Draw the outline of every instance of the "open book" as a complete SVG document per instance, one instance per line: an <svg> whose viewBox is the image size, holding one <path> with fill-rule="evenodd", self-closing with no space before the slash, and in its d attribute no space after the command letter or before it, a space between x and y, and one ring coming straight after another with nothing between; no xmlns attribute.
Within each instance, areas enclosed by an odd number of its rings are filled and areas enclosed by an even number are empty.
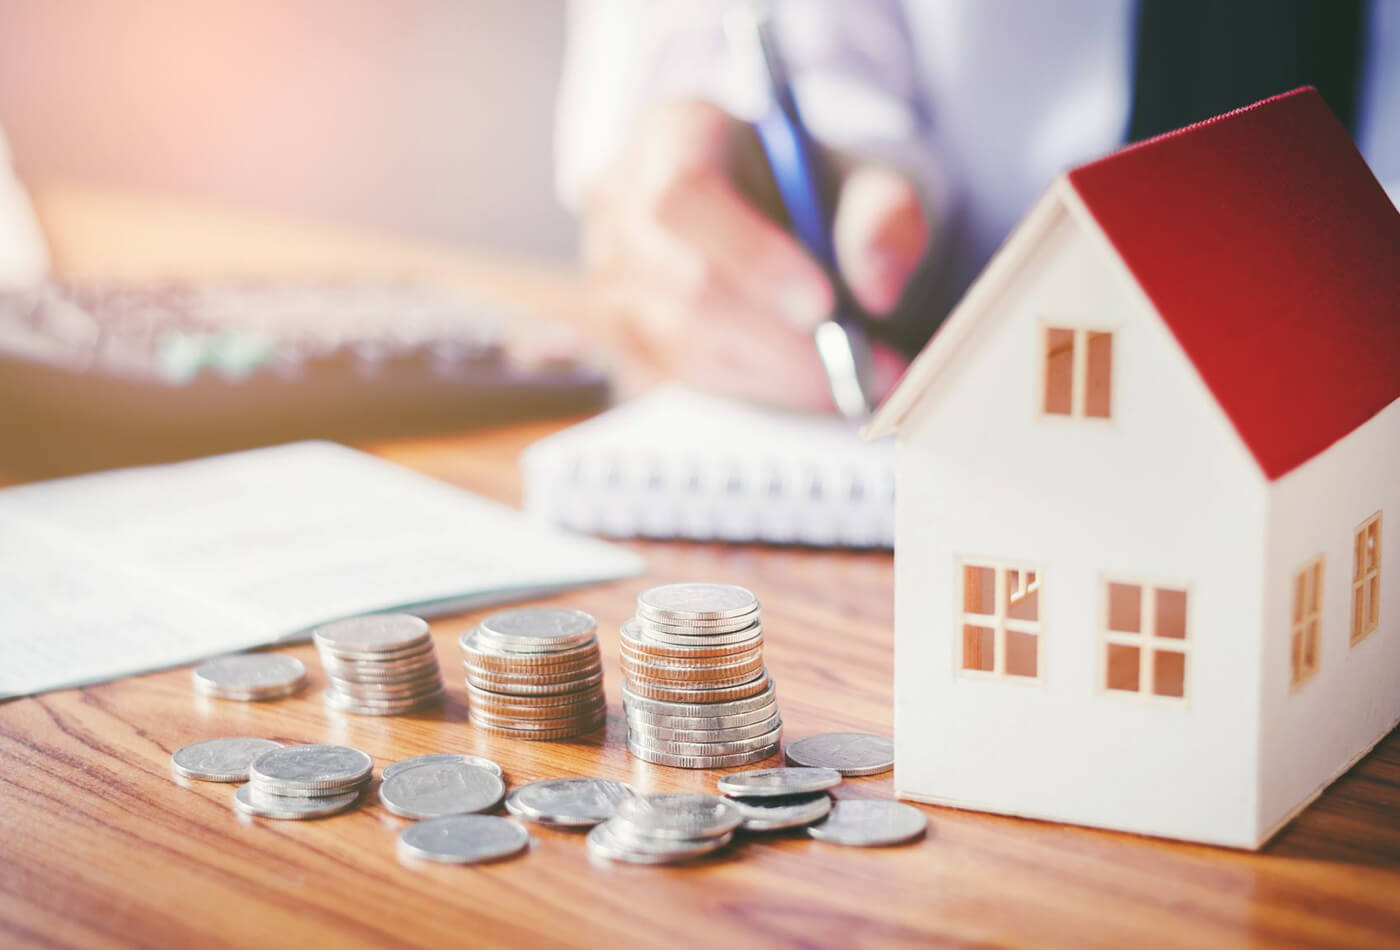
<svg viewBox="0 0 1400 950"><path fill-rule="evenodd" d="M618 547L539 526L507 508L377 458L332 443L305 442L168 465L115 471L0 489L0 697L22 695L155 669L294 636L334 618L399 608L429 615L637 574L645 567L638 555Z"/></svg>

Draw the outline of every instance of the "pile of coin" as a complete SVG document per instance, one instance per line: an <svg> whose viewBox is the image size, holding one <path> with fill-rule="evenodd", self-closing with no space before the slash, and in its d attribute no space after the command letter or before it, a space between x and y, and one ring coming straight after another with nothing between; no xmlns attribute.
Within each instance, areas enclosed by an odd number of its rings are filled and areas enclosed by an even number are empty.
<svg viewBox="0 0 1400 950"><path fill-rule="evenodd" d="M834 769L824 768L787 767L766 769L730 774L718 781L718 789L738 808L744 819L741 830L750 833L760 833L809 826L827 817L833 808L828 790L842 783L842 774Z"/></svg>
<svg viewBox="0 0 1400 950"><path fill-rule="evenodd" d="M779 748L783 725L773 683L764 667L758 598L745 588L724 584L686 583L649 588L638 595L636 616L621 626L622 697L628 725L628 746L634 756L652 763L685 768L720 768L754 763L772 756Z"/></svg>
<svg viewBox="0 0 1400 950"><path fill-rule="evenodd" d="M392 715L406 713L441 700L444 695L444 688L428 624L420 618L406 614L383 614L349 618L324 625L316 630L313 637L328 679L325 697L328 704L342 711L366 715Z"/></svg>
<svg viewBox="0 0 1400 950"><path fill-rule="evenodd" d="M729 844L735 831L745 820L735 805L719 796L680 793L660 795L626 797L617 803L613 817L594 827L588 834L587 843L590 854L597 858L643 864L663 864L685 861L713 853Z"/></svg>
<svg viewBox="0 0 1400 950"><path fill-rule="evenodd" d="M371 778L373 762L369 755L357 749L335 745L310 744L285 746L264 751L251 761L248 772L249 781L237 789L233 801L234 808L243 814L275 819L309 819L338 813L354 805Z"/></svg>
<svg viewBox="0 0 1400 950"><path fill-rule="evenodd" d="M274 653L255 653L222 655L202 662L191 671L195 692L215 698L247 701L265 701L289 696L301 689L306 679L306 669L298 658Z"/></svg>
<svg viewBox="0 0 1400 950"><path fill-rule="evenodd" d="M606 720L606 701L603 686L603 671L594 618L581 610L534 607L492 613L462 636L470 721L491 732L516 738L546 740L566 738L597 730Z"/></svg>

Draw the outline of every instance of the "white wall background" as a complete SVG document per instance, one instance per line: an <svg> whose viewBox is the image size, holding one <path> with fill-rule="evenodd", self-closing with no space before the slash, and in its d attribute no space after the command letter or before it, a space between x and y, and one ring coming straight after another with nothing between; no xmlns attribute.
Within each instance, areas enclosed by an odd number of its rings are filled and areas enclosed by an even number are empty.
<svg viewBox="0 0 1400 950"><path fill-rule="evenodd" d="M563 0L245 0L0 0L0 124L8 135L19 174L30 181L59 181L188 196L304 218L508 251L560 257L573 253L574 224L553 198L551 143L554 99L563 37Z"/></svg>

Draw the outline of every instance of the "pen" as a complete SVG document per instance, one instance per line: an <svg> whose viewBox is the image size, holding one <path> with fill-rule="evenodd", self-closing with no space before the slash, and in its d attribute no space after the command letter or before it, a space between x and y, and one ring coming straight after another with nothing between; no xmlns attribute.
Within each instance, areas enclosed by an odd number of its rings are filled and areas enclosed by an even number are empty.
<svg viewBox="0 0 1400 950"><path fill-rule="evenodd" d="M749 3L739 3L730 12L725 22L731 49L740 62L762 73L768 87L768 105L754 125L796 237L802 242L824 268L837 291L837 303L833 315L814 330L814 341L838 411L850 420L865 419L872 407L866 383L869 377L870 347L860 312L839 278L830 218L822 193L819 154L801 119L796 100L777 50L768 9Z"/></svg>

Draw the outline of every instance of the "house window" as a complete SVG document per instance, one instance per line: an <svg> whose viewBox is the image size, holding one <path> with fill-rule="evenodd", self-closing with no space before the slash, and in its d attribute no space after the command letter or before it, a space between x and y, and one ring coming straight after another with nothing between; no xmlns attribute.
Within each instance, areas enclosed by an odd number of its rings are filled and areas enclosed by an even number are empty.
<svg viewBox="0 0 1400 950"><path fill-rule="evenodd" d="M1323 557L1318 557L1296 574L1293 586L1290 645L1291 683L1295 688L1301 685L1317 671L1318 665L1320 614L1323 568Z"/></svg>
<svg viewBox="0 0 1400 950"><path fill-rule="evenodd" d="M1186 666L1190 643L1188 635L1188 595L1185 589L1106 580L1103 591L1104 684L1107 690L1184 699L1186 692Z"/></svg>
<svg viewBox="0 0 1400 950"><path fill-rule="evenodd" d="M1040 632L1039 597L1042 585L1041 572L998 564L979 562L964 562L959 566L962 579L961 640L960 668L964 671L1001 678L1038 679L1040 670Z"/></svg>
<svg viewBox="0 0 1400 950"><path fill-rule="evenodd" d="M1048 415L1096 418L1109 418L1111 413L1112 333L1090 330L1047 327L1044 331L1043 412Z"/></svg>
<svg viewBox="0 0 1400 950"><path fill-rule="evenodd" d="M1379 589L1381 512L1377 512L1360 525L1355 531L1354 548L1352 594L1352 617L1350 641L1354 646L1377 628L1379 617Z"/></svg>

